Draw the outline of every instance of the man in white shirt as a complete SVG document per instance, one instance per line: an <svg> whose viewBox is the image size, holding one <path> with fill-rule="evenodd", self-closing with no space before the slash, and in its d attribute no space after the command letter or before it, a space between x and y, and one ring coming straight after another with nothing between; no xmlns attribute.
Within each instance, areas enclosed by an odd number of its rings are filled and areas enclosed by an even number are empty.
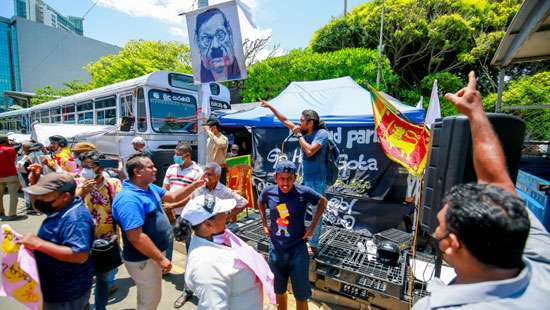
<svg viewBox="0 0 550 310"><path fill-rule="evenodd" d="M193 192L191 199L202 195L210 194L218 198L223 199L236 199L236 207L232 211L229 218L232 218L242 211L248 205L248 201L243 197L234 191L219 182L222 171L221 167L217 163L213 162L210 162L205 165L204 173L206 184Z"/></svg>
<svg viewBox="0 0 550 310"><path fill-rule="evenodd" d="M198 298L197 309L241 309L258 310L262 309L263 299L260 269L269 271L267 264L260 254L250 249L246 256L242 256L242 249L235 248L231 238L231 233L225 229L225 224L229 214L235 206L235 199L221 200L209 194L199 196L192 199L180 215L191 225L194 232L188 254L185 276L185 280L188 286ZM251 256L256 256L256 259L245 259ZM254 262L250 265L246 262Z"/></svg>

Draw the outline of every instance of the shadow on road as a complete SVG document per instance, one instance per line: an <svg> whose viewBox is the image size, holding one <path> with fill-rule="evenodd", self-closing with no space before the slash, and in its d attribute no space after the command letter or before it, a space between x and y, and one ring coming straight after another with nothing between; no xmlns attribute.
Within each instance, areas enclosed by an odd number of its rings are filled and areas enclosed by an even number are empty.
<svg viewBox="0 0 550 310"><path fill-rule="evenodd" d="M109 300L108 304L110 305L115 304L124 300L128 295L129 291L131 287L135 286L135 282L129 277L127 278L118 278L115 280L115 284L120 288L109 298Z"/></svg>

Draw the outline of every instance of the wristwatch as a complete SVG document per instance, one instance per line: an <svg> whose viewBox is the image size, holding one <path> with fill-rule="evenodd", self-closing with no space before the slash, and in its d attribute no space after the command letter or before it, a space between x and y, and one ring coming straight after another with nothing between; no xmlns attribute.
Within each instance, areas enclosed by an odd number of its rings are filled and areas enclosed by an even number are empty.
<svg viewBox="0 0 550 310"><path fill-rule="evenodd" d="M294 136L298 138L304 137L303 136L303 134L301 133L295 133Z"/></svg>

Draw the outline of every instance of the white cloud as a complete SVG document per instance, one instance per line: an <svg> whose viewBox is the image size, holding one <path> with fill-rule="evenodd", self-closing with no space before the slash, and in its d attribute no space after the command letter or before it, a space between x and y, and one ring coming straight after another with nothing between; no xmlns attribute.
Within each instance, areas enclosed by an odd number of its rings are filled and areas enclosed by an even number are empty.
<svg viewBox="0 0 550 310"><path fill-rule="evenodd" d="M186 26L180 27L173 26L169 28L169 32L173 35L177 37L181 38L185 41L189 40L188 39L188 31Z"/></svg>
<svg viewBox="0 0 550 310"><path fill-rule="evenodd" d="M164 23L171 25L168 31L173 35L187 41L188 39L188 33L184 16L179 16L179 13L190 11L196 9L196 0L98 0L98 5L124 13L131 16L152 18ZM243 40L248 39L252 40L267 37L272 34L272 30L264 28L255 28L248 20L243 12L239 8L239 18L241 26L241 33ZM253 16L258 12L261 0L240 0L249 7ZM228 1L226 0L209 0L210 5ZM267 50L264 57L267 57Z"/></svg>

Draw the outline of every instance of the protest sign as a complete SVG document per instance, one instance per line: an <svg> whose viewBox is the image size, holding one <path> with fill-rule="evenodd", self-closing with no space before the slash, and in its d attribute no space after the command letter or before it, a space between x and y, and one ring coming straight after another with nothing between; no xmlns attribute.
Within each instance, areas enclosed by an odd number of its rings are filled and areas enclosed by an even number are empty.
<svg viewBox="0 0 550 310"><path fill-rule="evenodd" d="M33 310L37 310L42 309L42 297L38 273L35 259L31 252L19 243L21 236L8 225L2 225L0 233L1 240L2 276L1 274L2 284L0 287L0 296L7 296L13 298Z"/></svg>
<svg viewBox="0 0 550 310"><path fill-rule="evenodd" d="M226 159L227 169L227 174L226 178L228 187L235 191L243 197L248 200L247 208L253 208L254 204L254 200L252 187L251 170L251 155L246 155L244 156L239 156Z"/></svg>

